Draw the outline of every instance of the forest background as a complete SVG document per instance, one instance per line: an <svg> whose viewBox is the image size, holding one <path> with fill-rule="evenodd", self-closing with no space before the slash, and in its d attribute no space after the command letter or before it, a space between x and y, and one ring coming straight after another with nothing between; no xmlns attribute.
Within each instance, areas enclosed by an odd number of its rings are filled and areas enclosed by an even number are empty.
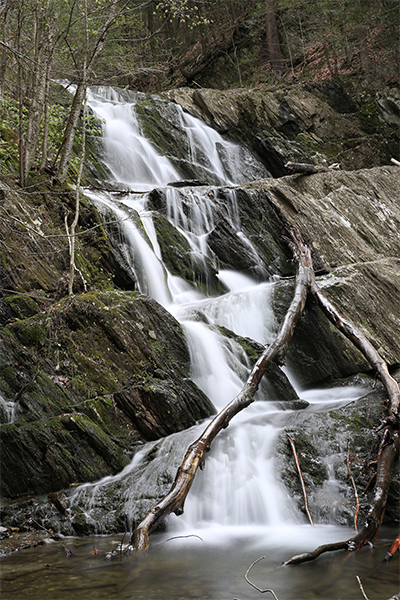
<svg viewBox="0 0 400 600"><path fill-rule="evenodd" d="M73 145L82 141L81 109L87 85L110 84L146 92L159 92L170 88L186 86L223 89L239 87L269 87L284 83L306 84L339 78L360 94L398 85L400 70L399 32L400 26L400 2L395 0L186 0L137 1L133 0L3 0L0 4L0 162L2 175L16 175L20 185L25 186L40 174L51 175L61 183L78 177L79 156L73 156ZM73 85L74 97L68 91L63 94L54 82L66 80ZM86 128L97 127L89 118Z"/></svg>

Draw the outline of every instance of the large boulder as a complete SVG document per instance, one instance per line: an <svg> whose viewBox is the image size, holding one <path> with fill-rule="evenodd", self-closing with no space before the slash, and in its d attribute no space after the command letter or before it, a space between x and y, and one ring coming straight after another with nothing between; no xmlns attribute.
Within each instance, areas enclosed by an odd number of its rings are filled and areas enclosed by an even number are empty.
<svg viewBox="0 0 400 600"><path fill-rule="evenodd" d="M5 398L14 400L17 406L15 422L1 426L2 444L2 491L5 497L56 490L78 481L89 481L120 470L127 462L136 443L141 440L156 439L170 433L184 429L215 412L214 406L189 378L189 354L181 327L173 317L155 301L136 292L92 292L71 298L66 298L53 305L48 312L12 321L6 326L2 340L0 372L0 393Z"/></svg>
<svg viewBox="0 0 400 600"><path fill-rule="evenodd" d="M315 270L325 273L319 282L325 292L337 306L370 340L390 365L400 364L400 306L398 301L400 274L400 209L397 201L400 191L400 173L397 167L381 167L353 172L340 172L324 173L308 176L296 175L273 181L265 180L248 186L260 197L265 194L264 207L271 212L271 204L282 220L297 227L311 250ZM360 360L356 360L354 368L360 367ZM342 375L349 374L347 370Z"/></svg>

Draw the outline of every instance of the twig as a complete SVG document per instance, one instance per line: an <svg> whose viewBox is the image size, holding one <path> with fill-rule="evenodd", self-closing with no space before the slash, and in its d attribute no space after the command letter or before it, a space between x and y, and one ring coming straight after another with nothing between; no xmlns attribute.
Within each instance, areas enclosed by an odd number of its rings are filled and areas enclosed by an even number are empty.
<svg viewBox="0 0 400 600"><path fill-rule="evenodd" d="M391 161L394 165L399 166L400 166L400 162L397 160L393 158L391 158Z"/></svg>
<svg viewBox="0 0 400 600"><path fill-rule="evenodd" d="M366 594L365 593L362 583L359 577L357 575L356 578L358 582L359 586L365 600L369 600Z"/></svg>
<svg viewBox="0 0 400 600"><path fill-rule="evenodd" d="M67 547L61 542L60 543L60 544L65 551L67 556L72 556L73 554L72 550L71 550Z"/></svg>
<svg viewBox="0 0 400 600"><path fill-rule="evenodd" d="M400 533L399 533L392 544L389 550L385 555L382 561L383 562L389 562L393 557L396 551L400 551Z"/></svg>
<svg viewBox="0 0 400 600"><path fill-rule="evenodd" d="M176 536L169 538L166 540L164 541L167 542L175 539L179 539L193 537L197 538L202 541L204 541L200 536L193 534L189 534L191 535L186 535Z"/></svg>
<svg viewBox="0 0 400 600"><path fill-rule="evenodd" d="M125 531L122 539L120 545L120 554L122 557L122 553L123 543L126 535L126 531Z"/></svg>
<svg viewBox="0 0 400 600"><path fill-rule="evenodd" d="M308 498L306 489L299 462L294 442L294 441L287 433L287 437L291 446L295 462L296 467L298 472L301 484L304 499L305 509L308 518L311 525L314 526L313 520L310 513L308 503Z"/></svg>
<svg viewBox="0 0 400 600"><path fill-rule="evenodd" d="M275 600L279 600L278 598L272 589L262 589L257 586L251 582L248 578L248 575L253 566L260 561L266 557L264 555L253 562L248 569L245 575L245 579L250 585L261 593L266 593L268 592L272 594L275 599Z"/></svg>
<svg viewBox="0 0 400 600"><path fill-rule="evenodd" d="M350 479L352 483L353 488L356 500L356 509L354 517L354 523L355 531L358 535L358 516L360 508L360 503L358 494L354 478L351 471L350 464L350 447L348 444L348 452L346 461L348 469Z"/></svg>

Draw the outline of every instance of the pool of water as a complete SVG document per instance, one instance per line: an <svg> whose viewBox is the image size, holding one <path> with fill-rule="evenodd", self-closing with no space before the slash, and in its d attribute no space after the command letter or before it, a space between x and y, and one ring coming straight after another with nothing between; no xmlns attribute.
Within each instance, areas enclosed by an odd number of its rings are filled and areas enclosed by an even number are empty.
<svg viewBox="0 0 400 600"><path fill-rule="evenodd" d="M21 551L1 559L1 600L70 600L105 599L187 600L193 598L205 600L251 600L260 597L260 593L245 581L244 576L249 566L262 555L266 557L253 567L249 575L250 580L262 589L272 588L279 600L361 600L362 596L356 577L360 577L369 600L386 600L399 591L399 552L390 563L379 565L397 532L387 529L381 532L378 547L353 554L340 552L323 555L316 561L297 566L280 568L281 562L298 552L310 550L322 543L346 539L352 535L351 530L335 527L303 527L239 531L197 532L191 537L169 539L166 534L152 536L150 549L142 555L106 557L120 537L65 538L63 545L74 553L69 557L60 542Z"/></svg>

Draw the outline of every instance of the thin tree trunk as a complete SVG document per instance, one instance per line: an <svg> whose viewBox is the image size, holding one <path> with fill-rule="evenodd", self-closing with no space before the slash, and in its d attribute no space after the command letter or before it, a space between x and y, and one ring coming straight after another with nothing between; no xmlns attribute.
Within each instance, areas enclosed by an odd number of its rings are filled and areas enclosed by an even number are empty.
<svg viewBox="0 0 400 600"><path fill-rule="evenodd" d="M81 81L77 86L69 115L67 124L65 129L61 148L59 152L60 160L57 171L57 178L60 183L65 183L72 154L72 150L74 141L75 133L78 125L80 113L82 106L82 102L85 96L86 90L86 85Z"/></svg>
<svg viewBox="0 0 400 600"><path fill-rule="evenodd" d="M112 0L107 17L104 24L99 33L95 44L91 54L87 53L87 60L85 66L84 78L80 78L74 97L71 108L62 143L53 165L54 167L59 157L60 159L57 171L57 178L60 183L65 183L71 158L75 135L78 125L82 103L86 93L87 82L89 75L98 56L102 50L110 28L112 24L117 16L117 11L120 0Z"/></svg>
<svg viewBox="0 0 400 600"><path fill-rule="evenodd" d="M76 199L74 220L73 220L69 233L67 228L67 233L69 236L70 264L68 290L69 297L73 295L73 287L75 274L75 270L78 270L82 278L85 290L86 292L86 281L81 272L76 266L75 261L76 228L78 224L80 209L80 187L85 157L86 131L85 132L86 122L86 95L85 97L84 106L83 123L82 146L80 162L78 176L76 184Z"/></svg>
<svg viewBox="0 0 400 600"><path fill-rule="evenodd" d="M56 40L56 27L52 19L53 15L47 11L48 7L46 4L43 15L40 11L40 17L37 17L36 36L35 68L32 74L31 88L30 93L30 108L26 130L25 143L24 166L24 178L27 179L29 171L32 169L38 152L38 147L40 131L40 126L46 101L46 93L48 86L48 77L51 67Z"/></svg>
<svg viewBox="0 0 400 600"><path fill-rule="evenodd" d="M24 166L24 155L25 151L23 117L24 100L23 77L24 73L20 57L21 47L21 37L23 21L22 7L19 6L17 17L17 21L16 44L18 52L18 80L17 84L18 106L19 123L18 127L19 139L18 147L19 157L19 178L21 187L25 187Z"/></svg>
<svg viewBox="0 0 400 600"><path fill-rule="evenodd" d="M149 543L149 536L160 520L173 512L178 515L183 513L185 500L193 482L198 467L203 468L205 453L209 451L212 442L220 431L228 426L232 418L254 401L254 395L267 368L271 363L284 364L284 359L292 337L295 326L303 313L312 276L311 256L308 248L299 244L297 233L293 228L290 232L292 240L289 242L297 262L297 272L295 292L292 302L281 325L276 339L263 353L254 366L244 386L237 396L211 421L202 434L188 449L182 463L177 472L175 480L168 494L149 511L132 535L132 541L137 551L145 550Z"/></svg>
<svg viewBox="0 0 400 600"><path fill-rule="evenodd" d="M278 29L276 21L276 14L273 0L265 0L266 10L266 28L267 44L271 65L275 75L279 78L282 76L283 70L283 61L279 39Z"/></svg>
<svg viewBox="0 0 400 600"><path fill-rule="evenodd" d="M50 64L47 69L46 78L45 92L44 105L44 113L43 132L42 151L42 155L40 167L40 172L43 173L46 166L48 147L49 118L49 99L50 77Z"/></svg>
<svg viewBox="0 0 400 600"><path fill-rule="evenodd" d="M76 240L75 235L80 213L80 187L85 157L86 133L86 119L87 97L86 91L87 73L88 47L89 43L88 38L88 19L87 0L84 0L85 34L86 38L85 53L83 65L83 87L85 92L83 112L82 135L82 144L81 153L78 176L76 184L76 198L75 215L71 227L69 240L70 258L70 265L68 291L69 296L73 296L73 286L76 267L75 260L75 248ZM80 270L84 285L86 292L86 282Z"/></svg>

